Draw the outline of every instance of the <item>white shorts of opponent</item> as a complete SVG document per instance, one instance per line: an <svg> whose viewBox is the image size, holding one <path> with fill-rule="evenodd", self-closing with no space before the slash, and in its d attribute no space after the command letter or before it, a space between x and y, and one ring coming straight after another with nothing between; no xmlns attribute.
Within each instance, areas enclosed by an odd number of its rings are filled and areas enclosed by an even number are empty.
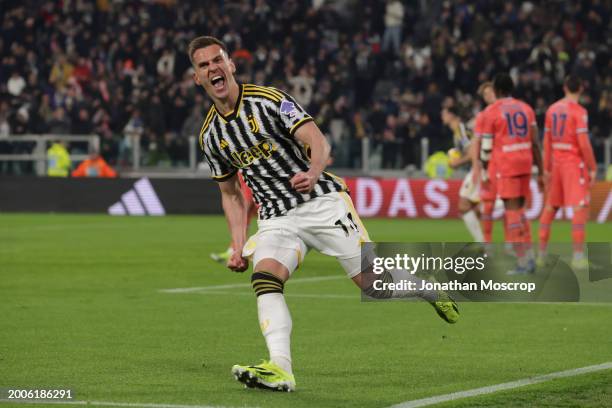
<svg viewBox="0 0 612 408"><path fill-rule="evenodd" d="M350 279L361 272L361 244L370 241L367 231L356 213L350 196L345 192L334 192L317 197L297 206L289 211L286 215L265 220L258 220L258 232L250 238L243 248L243 257L252 257L253 266L263 259L271 258L276 260L285 266L291 274L299 267L308 251L313 248L324 254L337 258ZM373 255L367 254L368 261Z"/></svg>
<svg viewBox="0 0 612 408"><path fill-rule="evenodd" d="M480 180L476 183L473 182L472 171L471 169L464 178L460 188L459 196L466 199L471 202L476 203L480 202Z"/></svg>

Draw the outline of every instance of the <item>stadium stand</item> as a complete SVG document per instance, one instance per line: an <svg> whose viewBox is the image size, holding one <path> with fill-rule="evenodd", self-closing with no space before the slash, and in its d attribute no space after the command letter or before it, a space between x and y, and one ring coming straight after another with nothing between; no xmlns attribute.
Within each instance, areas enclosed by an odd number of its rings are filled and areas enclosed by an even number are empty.
<svg viewBox="0 0 612 408"><path fill-rule="evenodd" d="M99 134L101 154L107 162L120 168L130 164L130 134L139 134L144 165L185 166L188 161L188 136L197 134L209 102L193 83L185 50L190 38L207 33L223 39L230 46L233 58L240 61L239 81L272 85L290 92L314 116L334 147L334 168L360 167L361 139L370 138L375 153L380 151L382 167L399 168L420 163L420 138L428 138L431 152L451 147L451 136L440 123L440 108L454 103L467 119L473 116L482 104L474 94L479 84L500 71L509 71L518 84L516 96L533 104L541 124L547 106L561 95L563 77L573 71L588 82L583 103L588 110L594 148L602 161L602 145L611 132L612 93L610 1L482 1L397 0L227 1L155 1L67 0L61 1L3 0L0 14L0 154L25 152L33 145L1 142L3 136L25 134ZM31 173L33 166L5 162L0 169L4 173Z"/></svg>

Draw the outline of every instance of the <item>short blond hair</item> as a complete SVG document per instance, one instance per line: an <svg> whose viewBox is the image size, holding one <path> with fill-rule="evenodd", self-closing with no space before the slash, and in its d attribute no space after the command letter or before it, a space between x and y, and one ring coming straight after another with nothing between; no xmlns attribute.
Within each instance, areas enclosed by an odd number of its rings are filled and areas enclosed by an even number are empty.
<svg viewBox="0 0 612 408"><path fill-rule="evenodd" d="M484 93L487 88L493 88L493 83L490 81L486 81L480 85L477 92L479 96L484 97Z"/></svg>

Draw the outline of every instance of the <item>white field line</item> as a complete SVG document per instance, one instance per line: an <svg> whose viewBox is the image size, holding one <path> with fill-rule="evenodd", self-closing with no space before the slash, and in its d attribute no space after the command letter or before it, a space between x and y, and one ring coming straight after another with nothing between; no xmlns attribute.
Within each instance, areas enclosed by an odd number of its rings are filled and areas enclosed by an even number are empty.
<svg viewBox="0 0 612 408"><path fill-rule="evenodd" d="M251 282L247 283L214 285L199 287L161 289L157 292L164 293L177 294L191 293L202 294L237 295L252 296L252 292L245 293L224 291L224 289L252 288ZM521 304L538 304L572 306L592 306L599 307L603 306L612 307L612 303L576 302L505 302L465 302L468 303ZM303 294L287 293L288 297L303 298L316 298L323 299L327 298L334 299L355 299L355 295L323 294ZM294 284L318 282L334 280L347 279L345 276L339 275L334 276L312 277L289 279L290 286ZM403 299L393 299L397 301Z"/></svg>
<svg viewBox="0 0 612 408"><path fill-rule="evenodd" d="M80 224L73 224L67 225L57 224L28 226L24 226L18 225L9 227L6 231L11 232L18 232L20 233L36 231L43 231L66 230L76 230L97 228L104 229L118 228L117 224L89 223L82 223Z"/></svg>
<svg viewBox="0 0 612 408"><path fill-rule="evenodd" d="M165 289L158 290L158 292L165 293L190 293L210 295L252 296L253 292L226 291L219 289L251 288L251 284L240 284L220 285L204 287ZM466 302L464 303L485 304L516 304L545 305L576 306L607 307L612 307L612 303L576 302L505 302ZM291 298L344 299L356 299L356 295L326 294L304 294L289 292L284 295ZM332 280L336 277L327 277L326 279L320 278L302 278L312 281ZM387 301L413 301L417 299L388 299ZM299 283L300 279L296 279L289 282L297 281Z"/></svg>
<svg viewBox="0 0 612 408"><path fill-rule="evenodd" d="M67 400L43 400L39 399L37 400L5 399L0 399L0 403L23 404L57 405L95 406L116 407L141 408L225 408L220 406L198 405L167 404L147 403L112 402L102 401L89 401Z"/></svg>
<svg viewBox="0 0 612 408"><path fill-rule="evenodd" d="M519 305L523 304L536 305L550 305L571 306L581 306L604 307L612 307L612 303L606 302L597 303L595 302L472 302L475 303L484 303L507 304L514 304Z"/></svg>
<svg viewBox="0 0 612 408"><path fill-rule="evenodd" d="M510 304L515 305L519 304L540 305L581 306L606 307L612 307L612 303L573 302L464 302L466 303L485 304L483 303L500 304ZM304 294L289 292L284 295L289 298L294 298L343 299L360 299L359 295L324 294ZM204 290L194 293L204 295L220 295L243 296L253 297L254 295L251 290L242 292L238 291L224 291L210 289L212 290ZM414 303L419 300L417 298L397 299L398 298L385 300L385 302L396 301L412 302Z"/></svg>
<svg viewBox="0 0 612 408"><path fill-rule="evenodd" d="M589 366L547 374L495 385L442 395L404 402L394 405L389 408L412 408L428 406L435 404L471 397L494 393L499 391L508 390L549 381L556 379L576 376L589 373L612 369L612 362L602 363L603 364Z"/></svg>
<svg viewBox="0 0 612 408"><path fill-rule="evenodd" d="M612 362L609 362L600 364L562 371L495 385L464 391L447 394L416 400L408 401L395 405L389 408L416 408L471 397L493 393L504 390L508 390L549 381L556 379L576 376L605 370L612 369ZM144 403L113 402L97 401L61 401L27 400L0 399L0 403L9 403L13 404L20 403L52 405L106 406L113 407L144 408L214 408L216 407L205 405L189 405Z"/></svg>
<svg viewBox="0 0 612 408"><path fill-rule="evenodd" d="M240 288L250 288L252 287L250 282L246 283L217 285L198 287L182 288L160 289L159 292L166 293L191 293L204 292L216 290ZM290 286L301 283L307 283L343 279L347 279L346 276L337 275L339 276L309 277L311 278L298 278L288 280Z"/></svg>

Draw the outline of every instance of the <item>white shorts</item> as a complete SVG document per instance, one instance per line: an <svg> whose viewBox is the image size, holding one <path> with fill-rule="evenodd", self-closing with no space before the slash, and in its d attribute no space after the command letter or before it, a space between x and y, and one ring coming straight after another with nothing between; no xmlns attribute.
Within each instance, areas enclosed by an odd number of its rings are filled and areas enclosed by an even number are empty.
<svg viewBox="0 0 612 408"><path fill-rule="evenodd" d="M472 176L472 171L471 169L464 178L460 188L459 196L466 199L471 202L476 203L480 202L480 182L474 183Z"/></svg>
<svg viewBox="0 0 612 408"><path fill-rule="evenodd" d="M354 277L361 272L361 244L369 241L369 236L355 210L349 195L344 192L339 193L330 193L310 200L289 211L286 215L265 220L258 220L258 232L249 239L243 250L243 257L251 257L255 266L261 259L272 258L283 264L288 270L290 274L299 267L307 252L313 248L326 255L336 257L350 278Z"/></svg>

